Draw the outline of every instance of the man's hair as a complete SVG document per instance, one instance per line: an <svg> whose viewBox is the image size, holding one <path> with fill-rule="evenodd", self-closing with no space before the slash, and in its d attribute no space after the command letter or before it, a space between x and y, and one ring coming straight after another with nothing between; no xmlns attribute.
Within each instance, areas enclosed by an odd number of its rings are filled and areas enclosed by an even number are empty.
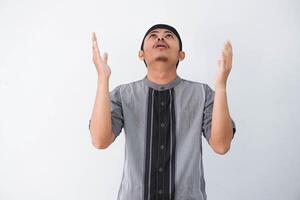
<svg viewBox="0 0 300 200"><path fill-rule="evenodd" d="M169 25L165 24L156 24L149 28L149 29L146 33L142 41L140 49L141 50L143 51L144 50L143 45L144 45L144 41L146 37L152 30L161 28L170 30L172 32L176 35L179 41L179 51L182 51L182 42L179 34L175 28ZM178 67L179 61L176 64L176 68ZM144 62L147 68L147 65L144 59Z"/></svg>

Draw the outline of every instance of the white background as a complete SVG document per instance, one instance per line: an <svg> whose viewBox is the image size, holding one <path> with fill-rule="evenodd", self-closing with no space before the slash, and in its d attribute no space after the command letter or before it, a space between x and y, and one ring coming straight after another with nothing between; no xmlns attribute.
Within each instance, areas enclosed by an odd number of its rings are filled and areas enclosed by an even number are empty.
<svg viewBox="0 0 300 200"><path fill-rule="evenodd" d="M182 78L207 83L214 88L214 80L217 70L217 60L226 39L231 39L233 47L233 67L228 80L228 97L230 112L237 125L237 131L229 152L223 156L215 154L204 139L204 166L208 200L300 200L300 155L299 115L300 45L300 2L296 0L257 0L247 1L235 0L221 1L213 0L187 1L161 0L143 1L139 0L125 1L88 1L59 0L53 1L16 1L0 0L0 200L55 200L71 199L76 200L116 200L123 169L125 139L123 132L111 146L104 150L97 150L92 146L88 126L96 92L97 77L95 68L92 62L91 34L94 30L98 36L101 53L108 52L109 56L108 61L112 71L110 82L110 91L117 85L138 80L145 76L146 68L143 62L138 59L138 52L142 38L150 26L157 23L166 23L175 27L181 35L186 59L179 64L177 72Z"/></svg>

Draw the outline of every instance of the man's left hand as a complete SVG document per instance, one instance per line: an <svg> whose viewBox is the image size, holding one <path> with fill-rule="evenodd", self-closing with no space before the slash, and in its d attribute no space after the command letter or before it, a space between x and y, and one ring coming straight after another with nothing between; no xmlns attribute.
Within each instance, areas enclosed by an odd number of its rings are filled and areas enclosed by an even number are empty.
<svg viewBox="0 0 300 200"><path fill-rule="evenodd" d="M233 58L232 50L232 46L230 40L227 40L225 43L218 61L219 68L215 81L215 86L217 87L226 88L226 82L232 67L232 56Z"/></svg>

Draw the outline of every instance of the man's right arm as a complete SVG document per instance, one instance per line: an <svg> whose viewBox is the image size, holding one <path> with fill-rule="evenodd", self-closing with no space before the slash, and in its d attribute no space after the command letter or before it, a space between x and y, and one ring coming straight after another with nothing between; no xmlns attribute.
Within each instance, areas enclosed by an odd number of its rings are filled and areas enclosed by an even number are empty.
<svg viewBox="0 0 300 200"><path fill-rule="evenodd" d="M115 139L115 135L112 130L111 113L110 109L109 86L109 81L107 80L98 80L96 97L95 100L93 109L90 121L90 125L89 129L90 129L92 143L95 148L100 149L104 149L108 147L114 140Z"/></svg>
<svg viewBox="0 0 300 200"><path fill-rule="evenodd" d="M90 117L89 128L90 130L92 143L96 148L101 149L107 148L115 139L115 135L112 131L111 113L110 108L109 85L109 78L111 73L111 69L107 63L108 58L108 54L104 52L103 58L100 53L97 40L96 35L93 31L92 40L93 58L93 62L96 68L98 76L97 87L97 91L94 105L91 118Z"/></svg>

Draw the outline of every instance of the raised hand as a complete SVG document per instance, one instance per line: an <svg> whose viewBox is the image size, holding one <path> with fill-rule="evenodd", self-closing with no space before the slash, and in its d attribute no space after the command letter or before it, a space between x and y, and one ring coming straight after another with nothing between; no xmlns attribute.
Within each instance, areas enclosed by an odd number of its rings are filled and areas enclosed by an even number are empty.
<svg viewBox="0 0 300 200"><path fill-rule="evenodd" d="M110 76L111 72L111 70L108 64L107 65L108 55L106 52L103 55L103 57L101 57L97 42L97 40L95 32L93 32L92 37L93 56L93 63L95 64L98 75L98 78L104 80L108 80Z"/></svg>
<svg viewBox="0 0 300 200"><path fill-rule="evenodd" d="M215 82L216 87L226 87L226 82L232 67L232 56L233 58L232 47L231 43L228 39L225 43L218 61L219 69L216 77Z"/></svg>

